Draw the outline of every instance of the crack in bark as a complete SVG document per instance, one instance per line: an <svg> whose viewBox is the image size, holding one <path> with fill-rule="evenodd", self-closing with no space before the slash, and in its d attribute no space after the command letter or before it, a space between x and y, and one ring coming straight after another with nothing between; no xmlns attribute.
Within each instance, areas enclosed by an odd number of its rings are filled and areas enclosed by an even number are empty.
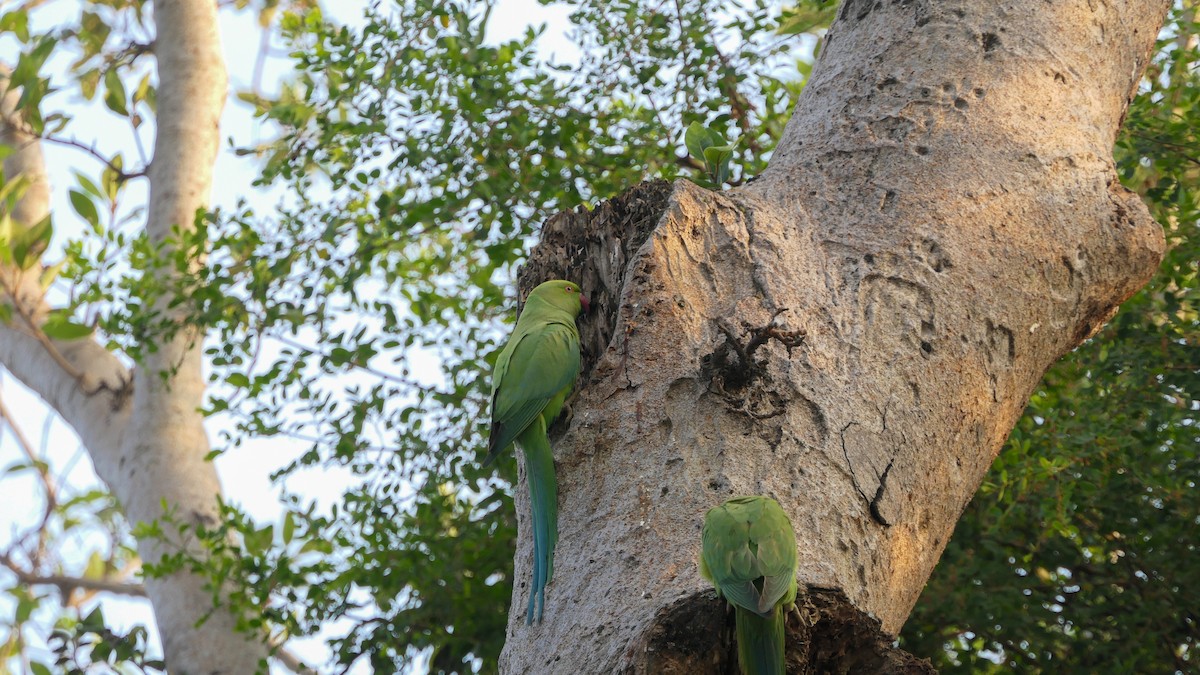
<svg viewBox="0 0 1200 675"><path fill-rule="evenodd" d="M852 420L844 426L839 433L842 450L851 477L852 485L866 504L872 519L883 527L890 527L891 523L881 514L880 505L886 489L886 482L895 461L895 453L891 458L882 474L877 474L878 485L873 497L869 497L859 484L854 468L849 456L845 441L845 433L850 427L859 424Z"/></svg>
<svg viewBox="0 0 1200 675"><path fill-rule="evenodd" d="M895 455L889 461L883 473L879 477L879 483L875 494L869 504L869 511L873 519L884 527L890 527L891 524L885 519L880 510L879 506L886 489L886 481L895 461Z"/></svg>
<svg viewBox="0 0 1200 675"><path fill-rule="evenodd" d="M756 253L756 249L760 246L773 246L769 239L758 238L755 219L756 213L755 209L739 204L745 223L747 238L747 254L752 265L751 280L755 288L764 299L772 306L778 306L766 277L765 265ZM776 311L772 318L772 323L778 314L788 310L784 308Z"/></svg>

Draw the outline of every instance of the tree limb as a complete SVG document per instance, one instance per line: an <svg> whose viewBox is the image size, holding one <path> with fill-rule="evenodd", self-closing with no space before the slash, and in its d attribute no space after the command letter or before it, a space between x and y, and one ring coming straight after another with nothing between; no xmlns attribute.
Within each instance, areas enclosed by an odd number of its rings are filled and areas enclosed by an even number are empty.
<svg viewBox="0 0 1200 675"><path fill-rule="evenodd" d="M146 597L146 591L144 585L124 582L111 581L106 579L92 579L60 575L52 575L42 576L23 572L9 566L10 570L17 576L19 582L26 585L48 585L57 587L63 595L64 599L69 598L72 592L77 589L89 591L104 592L137 597Z"/></svg>
<svg viewBox="0 0 1200 675"><path fill-rule="evenodd" d="M115 446L123 431L128 411L124 396L131 380L130 372L118 359L92 338L60 343L49 339L40 329L50 310L38 280L41 270L40 264L27 271L10 268L0 269L6 298L0 300L12 305L17 318L12 323L0 323L0 362L20 381L40 396L70 424L89 448L109 444ZM40 221L49 214L49 191L42 151L38 140L23 130L17 105L20 91L8 91L0 101L0 142L15 149L4 161L4 174L10 179L22 175L29 185L10 215L17 225L26 225ZM7 85L7 72L0 69L0 84Z"/></svg>

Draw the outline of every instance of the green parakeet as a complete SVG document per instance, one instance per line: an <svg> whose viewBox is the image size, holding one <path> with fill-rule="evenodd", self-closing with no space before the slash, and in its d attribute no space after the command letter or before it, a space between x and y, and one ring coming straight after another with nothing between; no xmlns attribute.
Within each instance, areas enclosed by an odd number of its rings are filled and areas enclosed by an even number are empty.
<svg viewBox="0 0 1200 675"><path fill-rule="evenodd" d="M510 338L497 361L493 377L491 430L485 467L515 440L524 452L532 515L534 547L534 571L527 611L527 625L542 620L545 588L552 578L554 549L557 539L557 491L554 465L547 429L560 412L577 376L580 365L580 338L574 319L589 306L578 285L568 281L555 280L542 283L531 292Z"/></svg>
<svg viewBox="0 0 1200 675"><path fill-rule="evenodd" d="M798 558L795 535L788 517L776 501L764 496L735 497L707 512L703 529L700 574L714 585L718 593L734 606L739 664L743 675L786 675L785 656L785 610L794 604L797 593L796 577Z"/></svg>

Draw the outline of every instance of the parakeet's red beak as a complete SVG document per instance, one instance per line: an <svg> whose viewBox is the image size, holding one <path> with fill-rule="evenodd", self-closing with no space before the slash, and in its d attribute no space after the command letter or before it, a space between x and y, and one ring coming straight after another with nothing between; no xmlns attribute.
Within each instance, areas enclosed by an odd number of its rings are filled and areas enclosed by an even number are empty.
<svg viewBox="0 0 1200 675"><path fill-rule="evenodd" d="M581 294L580 297L581 306L584 313L590 313L590 302L587 297Z"/></svg>

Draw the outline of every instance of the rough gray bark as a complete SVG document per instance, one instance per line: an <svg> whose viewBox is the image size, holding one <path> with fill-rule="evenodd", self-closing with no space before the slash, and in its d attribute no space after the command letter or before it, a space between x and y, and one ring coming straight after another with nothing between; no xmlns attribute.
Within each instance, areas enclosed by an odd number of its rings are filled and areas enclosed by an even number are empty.
<svg viewBox="0 0 1200 675"><path fill-rule="evenodd" d="M1153 273L1164 249L1162 233L1138 199L1118 184L1111 156L1112 143L1167 9L1166 0L1006 1L846 0L767 173L746 187L716 195L685 182L646 185L590 213L566 214L550 221L521 279L522 290L555 275L578 279L602 311L583 320L585 364L573 417L554 440L560 489L559 541L543 626L525 627L523 607L531 564L520 554L502 672L728 672L731 665L725 614L695 570L703 512L731 495L768 494L790 513L800 546L801 611L791 620L791 671L920 671L923 665L887 649L916 601L961 514L1047 367L1098 329ZM519 551L530 551L525 487L519 486Z"/></svg>
<svg viewBox="0 0 1200 675"><path fill-rule="evenodd" d="M204 393L201 335L187 329L160 343L131 371L93 338L56 343L39 331L49 309L37 280L40 265L27 273L1 268L7 288L20 289L3 299L19 308L12 323L0 325L0 363L58 412L77 431L99 474L120 502L129 522L153 522L162 517L165 502L179 523L215 525L221 489L213 464L205 459L210 448L199 409ZM154 157L149 170L150 199L146 229L153 242L167 241L173 229L189 230L209 199L227 83L218 29L216 4L210 0L159 0L154 3L158 81L157 137ZM243 674L256 672L266 662L266 641L234 630L236 618L224 608L215 609L204 579L183 571L145 580L171 672L187 674ZM24 175L34 183L13 215L17 223L33 224L48 212L48 192L41 152L36 140L22 130L14 92L4 99L4 142L20 149L5 161L6 176ZM169 535L165 541L147 539L139 542L140 557L150 562L191 543ZM168 289L180 272L168 266L156 272ZM168 310L165 299L161 305L167 317L180 310Z"/></svg>

